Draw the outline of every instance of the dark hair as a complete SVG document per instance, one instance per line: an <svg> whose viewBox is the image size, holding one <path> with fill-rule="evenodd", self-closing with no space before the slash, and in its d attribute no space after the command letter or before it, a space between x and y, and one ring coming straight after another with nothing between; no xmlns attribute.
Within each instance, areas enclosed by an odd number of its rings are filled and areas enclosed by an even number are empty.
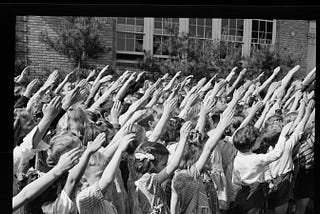
<svg viewBox="0 0 320 214"><path fill-rule="evenodd" d="M142 173L143 174L147 172L153 172L153 170L155 169L151 168L151 162L155 164L156 163L160 161L161 156L169 155L169 152L165 146L159 143L155 142L143 142L135 151L135 153L138 153L151 154L154 156L154 160L142 159L144 160L135 159L134 164L134 168L138 173Z"/></svg>
<svg viewBox="0 0 320 214"><path fill-rule="evenodd" d="M254 145L256 140L259 135L259 130L253 126L251 125L249 125L239 129L234 135L233 139L233 143L236 149L240 151L241 152L246 152L251 149L253 145Z"/></svg>

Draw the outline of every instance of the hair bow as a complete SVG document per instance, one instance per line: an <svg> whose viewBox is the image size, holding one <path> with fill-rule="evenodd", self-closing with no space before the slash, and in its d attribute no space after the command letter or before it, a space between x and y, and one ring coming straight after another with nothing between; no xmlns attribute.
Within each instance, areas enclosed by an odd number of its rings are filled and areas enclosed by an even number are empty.
<svg viewBox="0 0 320 214"><path fill-rule="evenodd" d="M143 160L146 159L150 160L154 160L155 158L152 154L148 153L135 153L135 158L139 160Z"/></svg>

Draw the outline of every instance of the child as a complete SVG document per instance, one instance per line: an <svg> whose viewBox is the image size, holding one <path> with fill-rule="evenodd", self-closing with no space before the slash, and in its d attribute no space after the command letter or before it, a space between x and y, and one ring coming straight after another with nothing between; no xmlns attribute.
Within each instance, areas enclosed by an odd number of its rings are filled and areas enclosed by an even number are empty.
<svg viewBox="0 0 320 214"><path fill-rule="evenodd" d="M161 186L161 185L173 172L177 168L180 161L191 126L191 122L186 122L181 129L181 134L179 144L173 156L168 164L167 164L169 152L166 147L161 144L154 142L148 142L144 143L137 148L135 152L135 161L134 166L136 171L142 175L135 183L137 189L137 193L139 205L139 209L140 209L142 213L157 213L166 214L170 213L169 207L166 202L165 194Z"/></svg>
<svg viewBox="0 0 320 214"><path fill-rule="evenodd" d="M111 201L110 194L111 196L112 191L109 191L115 177L116 171L118 168L122 153L126 150L128 144L134 140L134 134L128 134L121 138L120 143L116 151L113 155L110 161L105 168L106 162L104 154L99 153L92 157L97 159L93 165L88 165L85 174L84 172L83 180L87 185L77 194L76 201L77 207L80 214L90 213L91 214L97 214L110 213L116 214L117 211L110 201Z"/></svg>
<svg viewBox="0 0 320 214"><path fill-rule="evenodd" d="M238 152L234 160L234 164L232 182L237 193L232 211L234 213L261 213L264 203L264 181L265 167L272 162L280 158L284 150L286 140L285 137L291 127L291 123L283 128L277 144L273 150L267 154L255 154L251 152L259 147L259 140L257 140L259 133L258 129L250 125L239 129L234 135L233 139L233 143Z"/></svg>

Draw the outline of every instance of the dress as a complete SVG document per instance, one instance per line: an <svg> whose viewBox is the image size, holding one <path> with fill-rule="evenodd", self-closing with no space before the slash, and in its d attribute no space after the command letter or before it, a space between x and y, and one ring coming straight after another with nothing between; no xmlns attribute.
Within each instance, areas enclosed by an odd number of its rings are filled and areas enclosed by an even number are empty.
<svg viewBox="0 0 320 214"><path fill-rule="evenodd" d="M166 196L164 191L161 186L161 183L158 183L157 173L145 173L142 177L135 181L136 189L138 197L139 206L143 214L169 214L170 210L167 204L166 203Z"/></svg>

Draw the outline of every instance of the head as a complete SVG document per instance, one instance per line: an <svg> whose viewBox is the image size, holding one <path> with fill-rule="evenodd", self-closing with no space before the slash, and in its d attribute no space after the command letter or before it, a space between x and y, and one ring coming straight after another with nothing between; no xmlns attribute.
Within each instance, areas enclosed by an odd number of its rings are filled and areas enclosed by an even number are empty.
<svg viewBox="0 0 320 214"><path fill-rule="evenodd" d="M74 148L79 147L83 144L82 143L78 136L77 136L73 133L69 131L64 131L60 133L51 138L50 143L50 147L47 151L47 157L46 162L49 167L53 167L58 163L60 156Z"/></svg>
<svg viewBox="0 0 320 214"><path fill-rule="evenodd" d="M23 139L36 125L36 121L32 115L27 111L23 109L17 110L19 109L15 109L14 118L14 141L15 145L19 145L22 143Z"/></svg>
<svg viewBox="0 0 320 214"><path fill-rule="evenodd" d="M106 166L107 166L108 162L108 161L103 154L98 151L91 155L86 169L81 180L84 185L86 184L90 186L97 182L101 177Z"/></svg>
<svg viewBox="0 0 320 214"><path fill-rule="evenodd" d="M287 124L293 121L297 118L298 114L298 112L296 111L292 112L290 112L285 115L283 121L284 124Z"/></svg>
<svg viewBox="0 0 320 214"><path fill-rule="evenodd" d="M59 133L63 131L70 131L77 135L82 141L83 138L86 130L89 123L89 120L87 114L84 109L81 105L72 105L67 111L59 121L56 128L58 134Z"/></svg>
<svg viewBox="0 0 320 214"><path fill-rule="evenodd" d="M180 130L184 121L184 120L178 117L171 117L166 125L163 135L161 138L161 140L163 140L167 142L174 142L178 141L178 140L180 136Z"/></svg>
<svg viewBox="0 0 320 214"><path fill-rule="evenodd" d="M231 124L225 129L224 134L226 136L232 136L233 134L240 126L244 119L244 116L240 115L236 115L238 116L234 116L234 118Z"/></svg>
<svg viewBox="0 0 320 214"><path fill-rule="evenodd" d="M259 135L260 134L258 129L251 125L249 125L239 129L234 135L233 139L233 143L236 149L240 151L241 152L247 152L251 151L255 148L257 148L261 146L259 145L255 145L256 143L256 141Z"/></svg>
<svg viewBox="0 0 320 214"><path fill-rule="evenodd" d="M134 169L139 173L144 174L148 172L153 173L157 173L159 172L166 167L168 159L169 153L169 152L165 146L159 143L155 142L144 142L135 150L134 154L135 158L134 165Z"/></svg>

